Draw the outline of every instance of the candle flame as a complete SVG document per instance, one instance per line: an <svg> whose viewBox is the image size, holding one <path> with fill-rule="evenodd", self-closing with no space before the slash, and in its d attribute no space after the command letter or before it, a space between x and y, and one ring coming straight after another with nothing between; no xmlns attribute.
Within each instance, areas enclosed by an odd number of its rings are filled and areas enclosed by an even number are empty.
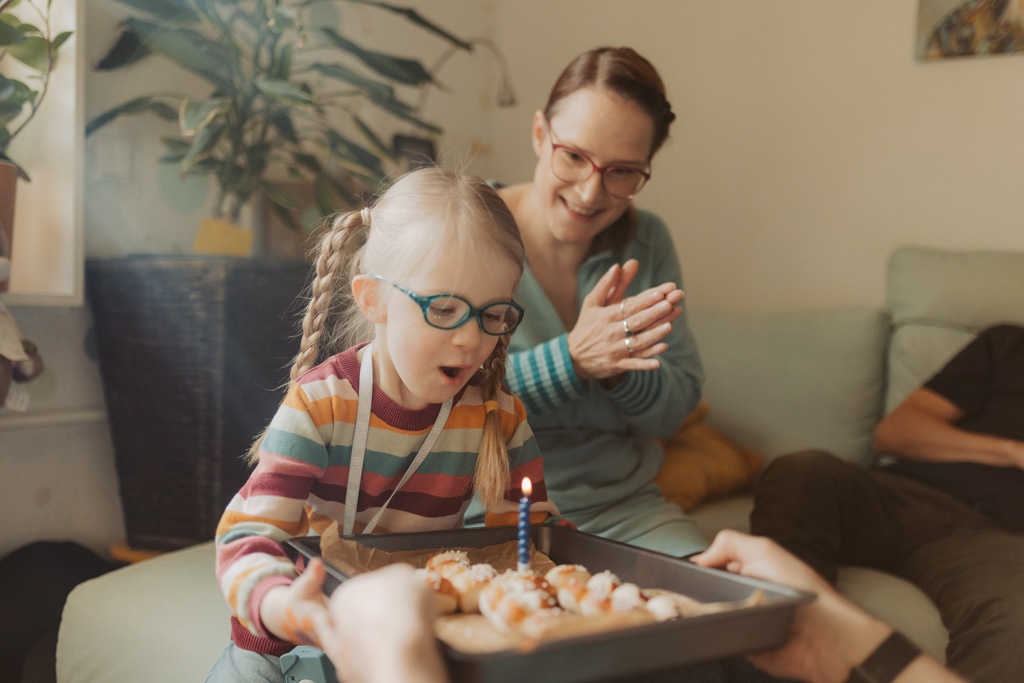
<svg viewBox="0 0 1024 683"><path fill-rule="evenodd" d="M529 477L524 477L521 484L521 488L523 495L527 496L531 495L532 491L532 483Z"/></svg>

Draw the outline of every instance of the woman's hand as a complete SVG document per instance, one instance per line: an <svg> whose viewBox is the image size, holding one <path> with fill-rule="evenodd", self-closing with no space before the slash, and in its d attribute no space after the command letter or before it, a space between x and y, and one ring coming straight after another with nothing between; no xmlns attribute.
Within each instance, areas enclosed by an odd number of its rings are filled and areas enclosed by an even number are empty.
<svg viewBox="0 0 1024 683"><path fill-rule="evenodd" d="M632 258L621 266L613 265L584 298L576 324L568 336L569 350L577 376L582 380L591 378L605 380L633 370L655 370L661 365L657 357L669 347L663 340L671 333L673 321L682 314L681 302L684 294L674 283L665 283L624 299L624 293L637 274L640 265Z"/></svg>

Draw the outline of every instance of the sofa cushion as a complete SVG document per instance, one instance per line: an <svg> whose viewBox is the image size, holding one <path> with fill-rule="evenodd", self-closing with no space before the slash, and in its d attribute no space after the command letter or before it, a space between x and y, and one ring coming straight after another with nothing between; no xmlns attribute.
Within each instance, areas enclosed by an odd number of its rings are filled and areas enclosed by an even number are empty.
<svg viewBox="0 0 1024 683"><path fill-rule="evenodd" d="M885 408L887 413L931 376L981 329L999 322L1024 323L1024 252L948 251L915 247L897 249L890 258L888 277L888 308L893 320L894 330L888 355L889 371Z"/></svg>
<svg viewBox="0 0 1024 683"><path fill-rule="evenodd" d="M687 418L677 434L664 442L664 460L655 481L664 497L680 506L684 512L689 512L704 502L717 499L741 490L751 483L760 470L763 458L760 453L746 448L705 424L710 408L706 401L701 401L698 406Z"/></svg>
<svg viewBox="0 0 1024 683"><path fill-rule="evenodd" d="M884 386L885 351L890 327L886 312L876 309L853 308L829 310L769 312L742 312L693 309L687 314L707 373L704 397L713 408L707 423L744 446L762 453L768 460L785 453L811 448L828 450L842 459L864 465L873 461L871 442L873 428L880 416Z"/></svg>
<svg viewBox="0 0 1024 683"><path fill-rule="evenodd" d="M219 589L214 572L215 555L212 541L133 564L80 584L70 593L64 607L57 643L57 679L59 683L98 683L108 681L136 681L150 683L177 683L181 681L202 681L230 639L230 611Z"/></svg>

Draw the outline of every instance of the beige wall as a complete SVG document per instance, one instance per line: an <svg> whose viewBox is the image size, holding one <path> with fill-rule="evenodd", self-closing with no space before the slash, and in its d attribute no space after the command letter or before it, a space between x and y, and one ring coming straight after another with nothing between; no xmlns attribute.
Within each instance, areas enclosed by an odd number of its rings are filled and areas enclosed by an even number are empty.
<svg viewBox="0 0 1024 683"><path fill-rule="evenodd" d="M883 303L886 258L895 246L911 243L938 247L1024 250L1024 55L918 63L914 58L918 1L878 0L839 3L810 0L737 1L645 0L629 3L588 0L507 0L498 3L498 39L510 62L522 105L497 113L493 173L510 182L530 176L534 162L528 142L530 111L543 105L547 92L562 66L577 53L600 44L631 45L661 70L678 117L672 140L655 161L655 176L638 203L659 213L671 226L683 264L691 307L780 308Z"/></svg>

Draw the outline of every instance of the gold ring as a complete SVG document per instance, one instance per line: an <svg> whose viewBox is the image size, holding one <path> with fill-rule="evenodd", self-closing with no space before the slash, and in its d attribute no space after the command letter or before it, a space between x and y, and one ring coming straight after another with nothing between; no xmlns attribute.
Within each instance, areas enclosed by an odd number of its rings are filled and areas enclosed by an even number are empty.
<svg viewBox="0 0 1024 683"><path fill-rule="evenodd" d="M623 318L622 322L625 335L628 338L633 336L633 333L629 327L627 318Z"/></svg>
<svg viewBox="0 0 1024 683"><path fill-rule="evenodd" d="M632 337L631 336L627 336L624 340L628 355L631 355L633 351L631 344Z"/></svg>

